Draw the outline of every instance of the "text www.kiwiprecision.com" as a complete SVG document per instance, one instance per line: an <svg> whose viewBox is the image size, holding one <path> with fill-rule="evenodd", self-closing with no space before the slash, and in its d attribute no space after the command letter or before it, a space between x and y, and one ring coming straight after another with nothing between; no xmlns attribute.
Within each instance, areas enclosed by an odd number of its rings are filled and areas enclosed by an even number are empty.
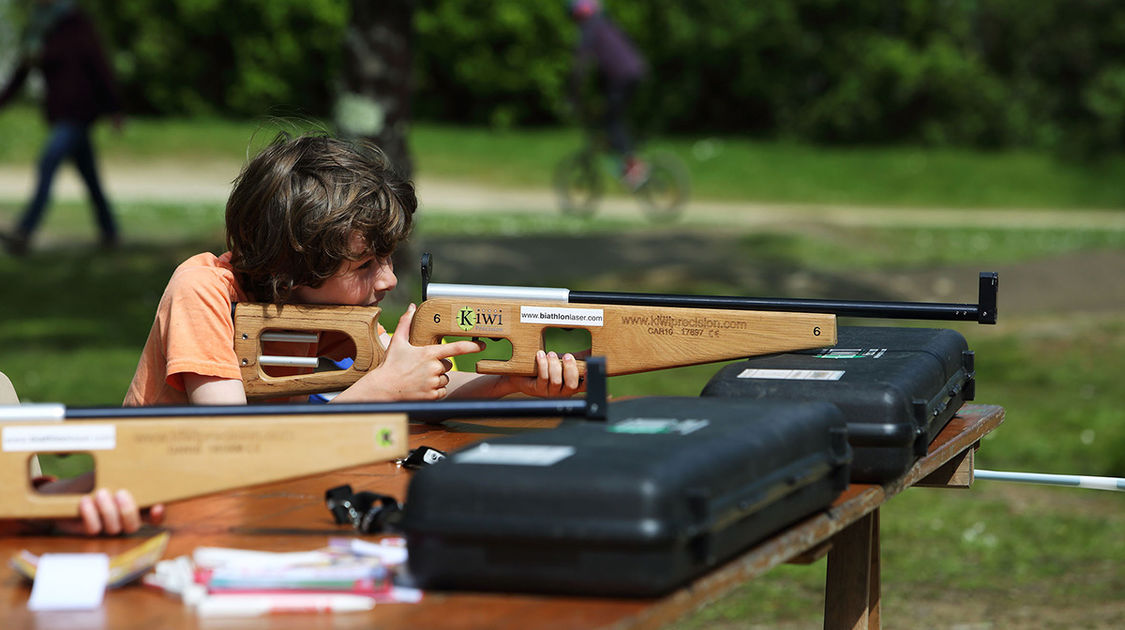
<svg viewBox="0 0 1125 630"><path fill-rule="evenodd" d="M621 324L667 328L671 327L680 328L699 328L743 330L748 328L748 323L744 321L714 319L702 316L690 317L679 317L668 315L631 315L622 317Z"/></svg>

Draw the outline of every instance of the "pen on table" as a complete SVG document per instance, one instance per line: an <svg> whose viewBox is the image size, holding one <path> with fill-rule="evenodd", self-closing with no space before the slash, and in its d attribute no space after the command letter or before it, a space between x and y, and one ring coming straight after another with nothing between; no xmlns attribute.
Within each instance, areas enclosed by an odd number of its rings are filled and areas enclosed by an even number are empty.
<svg viewBox="0 0 1125 630"><path fill-rule="evenodd" d="M360 595L338 594L295 593L268 595L263 594L247 595L236 594L218 595L209 595L201 599L196 605L196 613L201 616L254 616L277 613L332 612L354 612L374 609L375 602L373 598Z"/></svg>

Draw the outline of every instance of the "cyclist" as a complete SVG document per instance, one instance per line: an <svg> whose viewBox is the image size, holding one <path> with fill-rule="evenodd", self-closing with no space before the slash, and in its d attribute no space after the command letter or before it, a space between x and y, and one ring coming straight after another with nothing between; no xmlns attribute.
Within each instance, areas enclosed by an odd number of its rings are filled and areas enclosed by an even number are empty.
<svg viewBox="0 0 1125 630"><path fill-rule="evenodd" d="M592 67L597 71L598 84L605 92L606 108L603 122L611 149L622 158L621 176L630 187L635 189L643 183L647 175L647 168L634 154L634 149L626 126L626 114L637 85L647 72L647 63L628 37L603 13L597 0L569 0L570 17L579 25L580 37L575 51L572 78L573 101L578 106L586 76Z"/></svg>

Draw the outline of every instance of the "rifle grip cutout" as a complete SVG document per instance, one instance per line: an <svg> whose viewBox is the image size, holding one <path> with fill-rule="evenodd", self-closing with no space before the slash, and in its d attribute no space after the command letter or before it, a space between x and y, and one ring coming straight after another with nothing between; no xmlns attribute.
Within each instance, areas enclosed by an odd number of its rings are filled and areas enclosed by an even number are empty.
<svg viewBox="0 0 1125 630"><path fill-rule="evenodd" d="M378 307L288 304L238 303L234 309L234 348L239 360L242 378L248 399L274 398L337 391L346 388L383 361L386 352L378 338L378 319L382 309ZM332 331L343 333L351 339L357 349L353 365L347 369L282 376L272 376L266 373L259 359L263 353L262 334L268 331L318 333Z"/></svg>

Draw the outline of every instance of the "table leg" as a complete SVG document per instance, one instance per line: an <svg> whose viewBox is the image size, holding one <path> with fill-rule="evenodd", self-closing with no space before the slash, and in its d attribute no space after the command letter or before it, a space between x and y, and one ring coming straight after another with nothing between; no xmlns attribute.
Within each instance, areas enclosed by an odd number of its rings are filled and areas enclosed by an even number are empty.
<svg viewBox="0 0 1125 630"><path fill-rule="evenodd" d="M868 629L873 630L881 629L881 558L880 512L877 508L871 515L872 521L869 573L868 604Z"/></svg>
<svg viewBox="0 0 1125 630"><path fill-rule="evenodd" d="M836 534L832 539L832 548L828 555L825 595L824 629L829 630L870 630L880 628L880 588L879 511L875 510Z"/></svg>

